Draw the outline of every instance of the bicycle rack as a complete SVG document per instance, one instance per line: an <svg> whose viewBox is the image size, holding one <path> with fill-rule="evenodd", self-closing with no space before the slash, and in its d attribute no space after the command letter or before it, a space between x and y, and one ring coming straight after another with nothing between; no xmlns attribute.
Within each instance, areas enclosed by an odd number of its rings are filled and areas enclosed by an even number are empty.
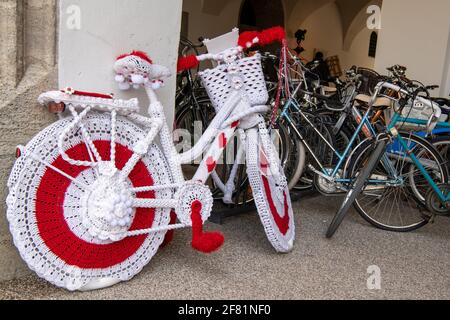
<svg viewBox="0 0 450 320"><path fill-rule="evenodd" d="M223 224L225 219L232 217L238 216L251 213L256 212L256 207L253 202L249 204L239 206L235 205L227 205L223 204L221 200L217 200L214 204L213 210L210 217L208 221L215 224L219 225ZM303 198L316 192L312 190L306 191L291 191L291 201L296 202Z"/></svg>

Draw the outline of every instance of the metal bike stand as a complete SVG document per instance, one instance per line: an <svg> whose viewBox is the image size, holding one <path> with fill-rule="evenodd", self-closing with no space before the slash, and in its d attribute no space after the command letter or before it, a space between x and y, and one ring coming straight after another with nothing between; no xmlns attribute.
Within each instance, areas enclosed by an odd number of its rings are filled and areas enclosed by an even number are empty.
<svg viewBox="0 0 450 320"><path fill-rule="evenodd" d="M222 225L225 219L231 217L237 216L254 212L256 211L256 207L254 203L249 204L240 206L230 205L224 205L220 200L215 202L213 210L209 219L209 221L215 224ZM296 202L300 200L305 196L306 196L311 194L315 192L308 190L310 191L297 191L291 192L291 201Z"/></svg>

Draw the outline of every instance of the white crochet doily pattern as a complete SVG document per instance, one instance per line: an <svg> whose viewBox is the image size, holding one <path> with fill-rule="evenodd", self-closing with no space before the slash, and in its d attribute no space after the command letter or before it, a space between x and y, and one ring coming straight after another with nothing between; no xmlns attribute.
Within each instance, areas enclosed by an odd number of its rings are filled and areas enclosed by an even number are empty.
<svg viewBox="0 0 450 320"><path fill-rule="evenodd" d="M243 98L248 99L249 105L265 105L269 98L261 63L261 57L259 53L251 57L240 59L237 61L237 65L229 66L225 64L220 65L214 69L206 70L200 73L203 84L216 110L219 110L227 101L231 93L234 89L232 87L234 76L243 80L243 88L246 94L243 94ZM229 70L229 68L236 68L236 70Z"/></svg>
<svg viewBox="0 0 450 320"><path fill-rule="evenodd" d="M247 139L246 143L247 153L247 172L257 208L258 213L265 230L268 239L276 251L283 253L290 252L293 248L295 237L295 225L291 201L289 191L284 175L280 162L276 154L275 149L268 139L263 139L257 129L251 129L247 131ZM277 166L281 175L281 179L276 179L270 172L268 161L271 161L270 166Z"/></svg>
<svg viewBox="0 0 450 320"><path fill-rule="evenodd" d="M100 240L92 235L83 223L82 213L87 209L83 207L83 196L86 191L69 179L28 156L32 153L49 164L80 180L84 185L91 186L97 177L93 168L73 166L63 160L58 151L57 142L61 133L73 119L66 118L50 126L37 135L24 149L21 157L16 161L8 182L9 191L7 215L15 244L27 265L41 277L57 286L72 290L81 289L91 281L106 278L127 281L142 270L156 252L164 238L166 232L159 232L141 236L126 238L120 241ZM126 180L126 184L133 187L172 184L172 179L165 156L156 145L151 145L149 151L135 167ZM118 117L116 123L116 166L121 169L132 154L131 148L145 135L145 130L124 118ZM111 119L110 115L93 112L83 120L83 124L104 161L108 161L110 156ZM153 209L133 208L130 231L164 226L169 224L170 209ZM65 150L73 159L87 161L89 157L82 135L77 129L65 141ZM173 195L171 190L160 190L153 192L143 192L135 195L136 198L172 199Z"/></svg>
<svg viewBox="0 0 450 320"><path fill-rule="evenodd" d="M195 201L199 201L202 205L201 215L202 217L202 221L206 222L210 216L212 209L214 200L211 192L209 187L199 182L190 181L185 183L183 187L178 191L175 197L178 201L178 204L176 208L176 212L178 217L183 224L187 225L191 225L192 222L191 217L192 209L192 205Z"/></svg>

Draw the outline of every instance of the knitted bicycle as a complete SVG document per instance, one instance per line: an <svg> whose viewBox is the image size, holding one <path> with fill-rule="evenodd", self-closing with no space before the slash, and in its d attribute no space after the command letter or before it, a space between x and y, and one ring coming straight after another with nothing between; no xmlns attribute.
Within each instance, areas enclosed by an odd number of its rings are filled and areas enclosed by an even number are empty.
<svg viewBox="0 0 450 320"><path fill-rule="evenodd" d="M207 254L218 249L225 240L220 233L202 231L203 223L209 218L213 203L211 192L205 184L232 135L237 129L244 143L248 172L259 214L269 240L278 252L287 252L292 249L295 235L294 221L286 179L264 123L261 113L268 109L264 105L267 99L259 54L245 59L243 49L256 43L265 44L284 39L284 31L278 27L262 33L244 33L239 40L240 45L216 54L187 58L180 61L179 68L190 67L199 60L209 58L221 63L216 68L203 72L202 77L217 108L217 115L195 147L189 153L177 154L162 106L155 93L170 74L167 68L153 64L145 53L135 52L119 57L115 64L116 80L122 89L144 87L150 100L147 117L138 114L137 99L127 101L115 99L111 96L77 91L70 88L44 93L39 98L39 102L54 111L68 110L70 115L51 125L36 136L25 146L18 146L17 159L8 182L7 215L14 241L22 257L31 269L54 285L72 290L90 290L104 288L132 278L149 262L170 232L179 228L192 227L192 247ZM181 165L201 156L205 151L205 155L192 181L185 181ZM159 136L159 146L154 143Z"/></svg>

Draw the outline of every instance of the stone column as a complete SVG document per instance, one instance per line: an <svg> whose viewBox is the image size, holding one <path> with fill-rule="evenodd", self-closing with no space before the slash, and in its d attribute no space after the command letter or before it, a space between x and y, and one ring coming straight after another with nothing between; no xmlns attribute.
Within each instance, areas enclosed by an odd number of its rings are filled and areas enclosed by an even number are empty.
<svg viewBox="0 0 450 320"><path fill-rule="evenodd" d="M36 100L40 93L47 90L55 89L57 85L56 60L56 25L57 19L56 0L0 0L0 147L0 281L10 279L28 274L29 272L12 243L6 218L6 209L5 200L8 191L6 185L10 170L13 164L16 145L25 144L38 132L55 120L54 116L50 115L37 105Z"/></svg>

